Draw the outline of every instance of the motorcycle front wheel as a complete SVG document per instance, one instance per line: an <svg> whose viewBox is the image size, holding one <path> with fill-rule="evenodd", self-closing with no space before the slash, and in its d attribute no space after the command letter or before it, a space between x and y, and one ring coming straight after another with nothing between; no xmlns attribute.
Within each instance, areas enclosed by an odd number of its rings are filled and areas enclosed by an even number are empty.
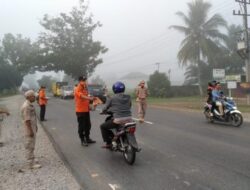
<svg viewBox="0 0 250 190"><path fill-rule="evenodd" d="M128 143L127 148L126 146L124 153L123 151L123 156L125 160L128 164L133 165L135 161L136 155L136 151L134 147L133 147L129 144Z"/></svg>
<svg viewBox="0 0 250 190"><path fill-rule="evenodd" d="M241 126L243 122L243 118L241 114L237 113L233 113L230 117L231 123L234 127L240 127Z"/></svg>

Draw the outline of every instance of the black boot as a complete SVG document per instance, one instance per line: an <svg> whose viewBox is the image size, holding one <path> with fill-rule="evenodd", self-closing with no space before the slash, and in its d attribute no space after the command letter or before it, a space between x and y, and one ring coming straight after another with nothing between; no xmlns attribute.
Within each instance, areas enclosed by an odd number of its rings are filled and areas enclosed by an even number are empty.
<svg viewBox="0 0 250 190"><path fill-rule="evenodd" d="M92 143L96 143L96 141L91 139L92 138L87 138L87 143L92 144Z"/></svg>
<svg viewBox="0 0 250 190"><path fill-rule="evenodd" d="M87 137L83 137L83 139L81 141L81 145L84 146L88 146L88 142L86 138Z"/></svg>

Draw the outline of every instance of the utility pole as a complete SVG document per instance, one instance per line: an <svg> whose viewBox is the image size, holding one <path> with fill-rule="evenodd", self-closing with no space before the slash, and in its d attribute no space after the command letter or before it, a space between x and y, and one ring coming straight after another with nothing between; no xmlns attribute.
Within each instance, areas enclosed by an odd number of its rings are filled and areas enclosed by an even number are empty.
<svg viewBox="0 0 250 190"><path fill-rule="evenodd" d="M159 72L160 64L162 64L158 62L156 63L155 63L157 67L157 71Z"/></svg>
<svg viewBox="0 0 250 190"><path fill-rule="evenodd" d="M170 77L171 73L171 69L169 69L168 72L169 81L171 81Z"/></svg>
<svg viewBox="0 0 250 190"><path fill-rule="evenodd" d="M244 48L244 54L246 70L246 82L250 82L250 59L249 42L248 22L248 16L250 16L250 14L248 14L247 5L249 5L250 4L250 0L234 0L240 4L240 6L243 6L243 12L239 11L238 12L237 14L235 10L233 11L233 15L243 16L244 32L244 40L245 44L243 50ZM247 104L250 105L250 94L248 94L247 97Z"/></svg>

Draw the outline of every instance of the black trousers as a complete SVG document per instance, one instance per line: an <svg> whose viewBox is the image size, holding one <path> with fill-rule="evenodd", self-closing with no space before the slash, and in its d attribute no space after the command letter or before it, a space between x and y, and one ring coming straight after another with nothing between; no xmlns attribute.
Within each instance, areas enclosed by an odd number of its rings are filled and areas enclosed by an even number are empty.
<svg viewBox="0 0 250 190"><path fill-rule="evenodd" d="M40 119L42 122L45 118L46 106L46 105L40 105Z"/></svg>
<svg viewBox="0 0 250 190"><path fill-rule="evenodd" d="M213 113L216 108L216 103L214 102L212 102L211 113Z"/></svg>
<svg viewBox="0 0 250 190"><path fill-rule="evenodd" d="M76 115L77 115L78 127L78 132L80 140L83 141L85 136L88 140L89 138L91 126L90 116L89 112L77 112Z"/></svg>
<svg viewBox="0 0 250 190"><path fill-rule="evenodd" d="M113 123L113 120L109 120L107 121L100 126L101 131L103 139L103 141L107 143L107 144L111 144L112 140L112 135L113 135L111 131L109 130L112 129L119 127L119 124L117 124Z"/></svg>

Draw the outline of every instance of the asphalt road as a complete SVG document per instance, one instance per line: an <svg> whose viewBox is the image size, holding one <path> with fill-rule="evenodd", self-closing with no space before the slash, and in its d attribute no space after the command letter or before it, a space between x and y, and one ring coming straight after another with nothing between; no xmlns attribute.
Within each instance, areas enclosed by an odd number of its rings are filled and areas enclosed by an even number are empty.
<svg viewBox="0 0 250 190"><path fill-rule="evenodd" d="M121 153L113 152L100 148L103 143L102 140L99 127L105 117L98 114L98 112L92 112L91 116L92 124L91 138L97 140L97 143L86 147L81 147L77 132L77 123L74 111L74 104L73 100L64 100L52 98L49 102L46 113L48 121L43 123L45 127L62 153L65 160L71 168L73 173L84 189L97 190L110 190L114 189L131 190L226 190L250 190L250 127L249 123L245 123L239 128L217 124L211 124L206 122L203 115L195 113L149 108L146 120L153 122L155 124L138 124L136 134L138 142L143 150L137 154L136 163L132 166L125 163Z"/></svg>

